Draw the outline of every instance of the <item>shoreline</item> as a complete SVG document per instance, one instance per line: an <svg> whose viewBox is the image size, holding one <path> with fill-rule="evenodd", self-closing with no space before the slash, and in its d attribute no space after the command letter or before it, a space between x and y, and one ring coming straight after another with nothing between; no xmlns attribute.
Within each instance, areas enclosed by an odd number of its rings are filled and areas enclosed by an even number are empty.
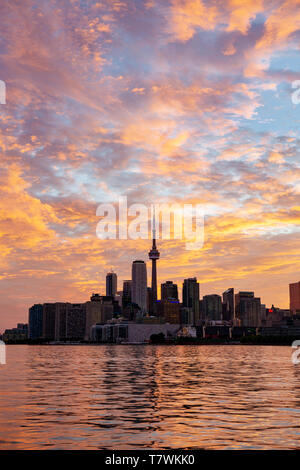
<svg viewBox="0 0 300 470"><path fill-rule="evenodd" d="M34 343L28 342L10 342L4 343L8 346L16 345L19 346L23 345L34 346L104 346L174 346L286 346L290 347L295 339L295 338L286 338L286 340L281 342L275 341L265 342L248 342L244 341L242 342L234 341L236 342L208 341L202 341L172 342L159 343L143 342L125 342L121 343L111 342L113 343L105 342L38 342ZM300 338L296 338L299 340Z"/></svg>

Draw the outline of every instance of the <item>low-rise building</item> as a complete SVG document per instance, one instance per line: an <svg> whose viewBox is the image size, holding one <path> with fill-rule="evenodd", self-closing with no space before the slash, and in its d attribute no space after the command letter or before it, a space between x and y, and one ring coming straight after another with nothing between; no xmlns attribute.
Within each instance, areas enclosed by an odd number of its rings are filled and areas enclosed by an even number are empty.
<svg viewBox="0 0 300 470"><path fill-rule="evenodd" d="M28 338L28 324L19 323L16 328L8 329L6 329L2 336L2 338L5 343L9 342L13 342L26 341Z"/></svg>
<svg viewBox="0 0 300 470"><path fill-rule="evenodd" d="M180 305L178 300L174 299L169 299L165 300L157 300L156 305L156 313L158 317L162 317L164 318L166 323L170 323L179 324L180 322Z"/></svg>
<svg viewBox="0 0 300 470"><path fill-rule="evenodd" d="M89 341L91 338L91 327L96 324L103 324L107 322L113 318L114 309L113 300L109 297L105 296L101 296L98 294L93 294L89 302L86 302L86 320L84 340Z"/></svg>
<svg viewBox="0 0 300 470"><path fill-rule="evenodd" d="M266 319L265 323L262 323L262 326L268 327L285 326L288 324L290 319L292 319L291 315L290 310L286 309L281 309L276 307L275 308L273 304L271 308L266 308Z"/></svg>
<svg viewBox="0 0 300 470"><path fill-rule="evenodd" d="M121 322L119 323L114 323L102 325L93 325L91 332L91 341L97 342L120 343L118 342L131 343L146 343L150 341L151 335L156 335L162 333L165 337L167 339L175 337L180 329L180 324L159 324L131 323Z"/></svg>

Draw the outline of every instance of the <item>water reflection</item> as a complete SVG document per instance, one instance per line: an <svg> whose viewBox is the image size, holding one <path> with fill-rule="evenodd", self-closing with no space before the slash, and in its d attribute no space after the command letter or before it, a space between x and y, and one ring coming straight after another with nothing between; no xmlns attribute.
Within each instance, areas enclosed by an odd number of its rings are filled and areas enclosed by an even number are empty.
<svg viewBox="0 0 300 470"><path fill-rule="evenodd" d="M233 448L278 449L299 447L300 367L291 363L291 350L287 347L233 346L102 346L11 346L7 348L8 364L0 370L0 447L4 449L84 449L195 448L226 449Z"/></svg>

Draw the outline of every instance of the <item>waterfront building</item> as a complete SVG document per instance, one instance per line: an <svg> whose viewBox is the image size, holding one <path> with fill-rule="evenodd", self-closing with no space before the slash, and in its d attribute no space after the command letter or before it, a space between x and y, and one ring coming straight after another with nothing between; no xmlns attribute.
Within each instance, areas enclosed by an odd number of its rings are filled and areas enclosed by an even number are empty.
<svg viewBox="0 0 300 470"><path fill-rule="evenodd" d="M234 288L229 288L222 294L223 298L224 310L223 308L222 315L222 319L228 321L232 321L234 318L235 309L234 300Z"/></svg>
<svg viewBox="0 0 300 470"><path fill-rule="evenodd" d="M179 301L174 299L174 300L169 299L167 300L158 300L157 303L157 309L156 307L157 315L158 317L162 317L164 318L166 323L180 324L180 306Z"/></svg>
<svg viewBox="0 0 300 470"><path fill-rule="evenodd" d="M95 342L99 342L118 343L122 342L127 343L146 343L150 341L150 337L154 334L163 334L167 340L176 337L176 336L180 329L180 324L168 324L156 323L152 324L142 323L131 323L121 322L119 323L100 325L93 325L91 332L91 340Z"/></svg>
<svg viewBox="0 0 300 470"><path fill-rule="evenodd" d="M298 282L289 284L290 305L290 310L292 314L292 315L296 315L300 314L300 281Z"/></svg>
<svg viewBox="0 0 300 470"><path fill-rule="evenodd" d="M106 278L106 296L112 296L114 299L117 293L117 274L113 272L109 272L111 273L107 273Z"/></svg>
<svg viewBox="0 0 300 470"><path fill-rule="evenodd" d="M199 303L200 287L196 277L190 278L184 280L183 284L182 297L183 302L182 303L183 307L187 307L192 309L193 315L193 323L198 325L200 318L200 307Z"/></svg>
<svg viewBox="0 0 300 470"><path fill-rule="evenodd" d="M202 304L202 309L203 317L205 321L212 321L210 320L218 321L222 319L222 307L221 296L216 294L211 294L213 295L207 295L203 297Z"/></svg>
<svg viewBox="0 0 300 470"><path fill-rule="evenodd" d="M68 303L66 311L66 339L69 341L76 341L81 340L84 338L86 326L86 303L79 303L74 304Z"/></svg>
<svg viewBox="0 0 300 470"><path fill-rule="evenodd" d="M93 294L90 299L90 301L86 302L86 316L85 333L84 338L86 341L90 340L91 328L93 325L98 323L103 324L107 322L113 318L114 309L114 305L112 297L106 296L101 296L98 294Z"/></svg>
<svg viewBox="0 0 300 470"><path fill-rule="evenodd" d="M57 341L65 341L67 336L67 309L68 303L64 302L59 302L55 303L55 338L53 338Z"/></svg>
<svg viewBox="0 0 300 470"><path fill-rule="evenodd" d="M18 323L16 328L8 329L5 330L2 336L3 341L6 342L11 342L26 341L28 338L28 324Z"/></svg>
<svg viewBox="0 0 300 470"><path fill-rule="evenodd" d="M41 304L34 304L33 306L29 308L28 319L28 335L29 339L34 340L41 338L43 334L43 305Z"/></svg>
<svg viewBox="0 0 300 470"><path fill-rule="evenodd" d="M137 304L140 308L143 314L145 314L147 310L147 274L146 265L144 261L140 260L135 260L132 264L132 291L131 295L132 299L132 302Z"/></svg>
<svg viewBox="0 0 300 470"><path fill-rule="evenodd" d="M44 303L43 306L43 339L50 341L53 341L55 338L55 329L56 307L56 303Z"/></svg>
<svg viewBox="0 0 300 470"><path fill-rule="evenodd" d="M290 311L291 310L278 308L273 305L269 308L265 308L266 314L266 321L262 322L262 326L271 327L285 326L290 325L288 324L293 325L293 318Z"/></svg>
<svg viewBox="0 0 300 470"><path fill-rule="evenodd" d="M240 326L247 327L260 327L261 310L261 303L260 298L256 298L254 295L254 292L249 292L243 291L235 295L235 316L238 321Z"/></svg>
<svg viewBox="0 0 300 470"><path fill-rule="evenodd" d="M194 316L192 308L187 307L183 307L181 304L179 309L180 315L180 324L185 325L192 325L194 322Z"/></svg>

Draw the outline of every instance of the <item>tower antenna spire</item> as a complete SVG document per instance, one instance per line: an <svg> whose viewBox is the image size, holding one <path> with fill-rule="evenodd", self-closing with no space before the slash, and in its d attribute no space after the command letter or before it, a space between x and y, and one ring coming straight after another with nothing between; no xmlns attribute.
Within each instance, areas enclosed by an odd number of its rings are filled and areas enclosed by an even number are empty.
<svg viewBox="0 0 300 470"><path fill-rule="evenodd" d="M155 315L156 313L157 291L157 276L156 263L160 256L160 254L156 246L156 223L155 210L155 206L156 205L152 204L152 236L153 234L152 246L151 250L149 252L149 258L152 262L152 276L151 291L152 299L150 307L150 314Z"/></svg>
<svg viewBox="0 0 300 470"><path fill-rule="evenodd" d="M155 211L155 204L153 204L153 220L152 224L153 232L153 240L157 239L156 238L156 226Z"/></svg>

